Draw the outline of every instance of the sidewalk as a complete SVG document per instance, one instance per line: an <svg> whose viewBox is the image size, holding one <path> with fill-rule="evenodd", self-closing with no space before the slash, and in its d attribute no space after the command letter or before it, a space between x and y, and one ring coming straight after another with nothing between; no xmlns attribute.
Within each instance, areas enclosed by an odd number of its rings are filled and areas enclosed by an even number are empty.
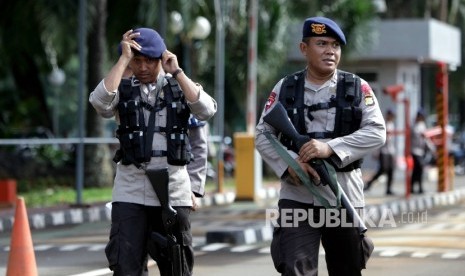
<svg viewBox="0 0 465 276"><path fill-rule="evenodd" d="M272 229L266 222L267 211L276 209L279 192L279 183L266 183L263 190L259 194L258 199L253 202L235 202L235 193L231 192L207 195L199 201L200 207L198 211L192 213L192 232L195 237L205 237L207 243L223 242L237 244L245 244L271 240ZM425 176L424 188L425 192L421 195L415 194L411 195L409 199L405 199L405 180L400 174L393 185L394 196L385 196L385 183L380 179L378 183L374 183L371 189L365 193L366 205L365 212L372 214L371 218L376 222L380 217L384 210L389 209L393 215L426 210L439 206L451 205L456 204L460 201L465 199L465 176L454 177L454 190L443 193L437 193L437 181L432 177ZM77 224L87 222L110 221L110 212L103 202L86 207L80 208L65 206L60 206L48 208L31 208L27 210L31 229L42 229L64 225ZM10 232L12 228L14 215L14 208L0 209L0 232Z"/></svg>

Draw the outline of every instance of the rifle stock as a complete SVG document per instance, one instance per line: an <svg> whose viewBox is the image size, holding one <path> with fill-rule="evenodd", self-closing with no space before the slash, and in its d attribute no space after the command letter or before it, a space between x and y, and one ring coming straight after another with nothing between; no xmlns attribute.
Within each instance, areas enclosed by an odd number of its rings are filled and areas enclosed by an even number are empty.
<svg viewBox="0 0 465 276"><path fill-rule="evenodd" d="M172 265L172 275L182 275L181 248L172 232L172 228L176 221L177 212L169 203L169 177L168 168L162 168L164 169L146 170L146 174L159 199L162 210L162 220L167 233L166 237L157 232L152 232L152 239L162 248L166 248Z"/></svg>
<svg viewBox="0 0 465 276"><path fill-rule="evenodd" d="M289 119L286 111L283 105L279 102L277 102L274 108L270 110L268 114L263 117L264 121L278 130L286 136L290 138L296 145L299 150L305 143L311 140L307 135L301 135L295 128Z"/></svg>
<svg viewBox="0 0 465 276"><path fill-rule="evenodd" d="M169 191L168 187L169 183L169 175L167 167L162 169L151 170L147 169L146 174L160 202L162 209L162 219L165 226L170 226L174 224L177 213L172 207L169 203Z"/></svg>
<svg viewBox="0 0 465 276"><path fill-rule="evenodd" d="M283 134L292 140L292 142L296 144L298 151L306 143L311 140L308 136L299 134L289 119L286 111L283 105L279 102L277 102L274 108L267 113L263 118L264 122L270 125ZM341 192L341 204L347 211L349 217L361 235L368 230L363 221L347 197L343 189L339 185L339 189ZM333 191L336 195L339 183L334 183L324 162L320 159L312 159L309 163L316 171L320 177L322 184L324 185L328 184L332 191Z"/></svg>

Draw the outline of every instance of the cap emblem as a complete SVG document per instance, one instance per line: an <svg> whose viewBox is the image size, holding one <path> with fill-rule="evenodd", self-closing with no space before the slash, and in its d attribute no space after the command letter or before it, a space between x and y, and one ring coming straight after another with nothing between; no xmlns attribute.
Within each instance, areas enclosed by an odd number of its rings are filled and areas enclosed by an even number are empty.
<svg viewBox="0 0 465 276"><path fill-rule="evenodd" d="M315 23L311 24L312 29L312 33L314 33L318 35L319 35L323 34L327 32L325 28L326 28L326 25L324 24L318 24Z"/></svg>

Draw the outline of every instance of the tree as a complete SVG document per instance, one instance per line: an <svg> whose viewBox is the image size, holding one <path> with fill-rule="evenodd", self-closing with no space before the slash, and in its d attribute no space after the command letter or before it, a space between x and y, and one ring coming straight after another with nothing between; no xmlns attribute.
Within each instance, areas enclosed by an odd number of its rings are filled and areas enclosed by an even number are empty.
<svg viewBox="0 0 465 276"><path fill-rule="evenodd" d="M104 71L107 60L106 22L107 16L107 0L93 0L91 6L91 20L93 28L90 28L87 48L89 49L88 54L87 87L94 88L99 83L104 76ZM85 169L86 175L85 182L87 186L106 186L111 185L114 173L111 164L110 150L108 145L104 144L99 144L95 145L87 145L85 152ZM104 123L102 118L98 116L93 108L87 108L86 125L87 135L90 137L104 137Z"/></svg>
<svg viewBox="0 0 465 276"><path fill-rule="evenodd" d="M0 91L3 99L0 104L0 132L2 137L22 137L35 136L41 133L51 133L52 123L50 107L48 100L51 88L47 78L52 68L52 54L59 52L56 63L61 67L66 66L64 61L68 61L70 56L74 49L72 41L63 35L77 22L72 20L72 11L75 10L74 1L4 1L0 2L0 39L2 46L0 50L0 72L1 76ZM9 158L2 158L2 167L8 168L1 172L7 176L19 178L19 179L28 177L24 166L28 166L28 172L31 168L31 164L35 166L34 171L40 172L40 176L51 173L51 169L55 169L66 160L58 158L60 151L49 145L33 149L36 159L30 160L32 150L25 156L22 147L9 148L1 147L2 154L6 154ZM24 155L19 158L28 157L27 162L15 162L12 157L17 158L20 153ZM72 86L65 85L64 89L72 93ZM10 168L10 164L16 164L15 168Z"/></svg>
<svg viewBox="0 0 465 276"><path fill-rule="evenodd" d="M62 132L54 135L72 135L77 125L77 79L79 64L77 56L77 1L67 0L61 1L39 0L0 1L0 41L4 47L0 48L0 91L4 99L0 104L0 131L3 137L11 136L14 130L22 130L38 126L52 127L50 104L50 86L45 78L51 70L50 53L56 53L57 64L66 71L67 80L62 88L66 101L60 102L60 108L65 111L62 120L67 120ZM317 15L333 16L343 23L347 36L353 35L353 27L369 19L370 0L331 0L309 1L260 0L258 27L258 97L266 98L277 77L292 72L285 67L288 42L288 28L295 22L301 23L307 17ZM123 33L130 28L141 26L150 26L159 29L160 1L146 0L125 0L99 1L87 1L88 62L86 86L89 94L117 59L117 47ZM227 1L226 36L225 100L226 104L225 116L226 136L245 129L247 70L247 22L248 0ZM192 43L195 56L195 80L203 84L206 91L215 97L214 84L214 52L215 36L213 32L205 41ZM107 169L111 162L109 145L90 146L86 145L86 185L109 185L111 172ZM174 0L167 3L166 15L175 10L184 10L189 20L201 15L208 18L215 29L214 1L198 0ZM86 131L88 136L102 137L105 123L87 104ZM166 30L166 44L182 59L178 37ZM264 102L260 100L259 111Z"/></svg>

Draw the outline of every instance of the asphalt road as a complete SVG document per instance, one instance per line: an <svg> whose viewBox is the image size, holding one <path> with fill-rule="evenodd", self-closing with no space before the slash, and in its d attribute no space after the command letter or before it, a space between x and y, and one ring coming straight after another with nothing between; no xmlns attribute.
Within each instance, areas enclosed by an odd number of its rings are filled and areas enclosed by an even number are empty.
<svg viewBox="0 0 465 276"><path fill-rule="evenodd" d="M376 247L372 258L363 274L380 276L384 275L409 276L416 275L429 276L464 275L465 267L465 204L461 204L428 211L420 214L407 214L404 218L398 217L394 227L387 226L383 228L369 229L369 235L373 238ZM35 249L35 254L40 275L55 276L63 276L74 275L87 276L112 275L106 267L107 263L103 252L107 238L109 226L109 222L97 222L59 228L36 231L32 233ZM197 237L195 241L196 256L195 275L209 276L246 275L269 276L278 275L274 270L269 253L269 243L234 246L229 244L214 244L206 245L204 237ZM0 239L0 275L5 275L9 249L9 234L1 234ZM320 251L320 275L327 275L324 262L324 252ZM152 261L149 275L159 275L156 266Z"/></svg>

